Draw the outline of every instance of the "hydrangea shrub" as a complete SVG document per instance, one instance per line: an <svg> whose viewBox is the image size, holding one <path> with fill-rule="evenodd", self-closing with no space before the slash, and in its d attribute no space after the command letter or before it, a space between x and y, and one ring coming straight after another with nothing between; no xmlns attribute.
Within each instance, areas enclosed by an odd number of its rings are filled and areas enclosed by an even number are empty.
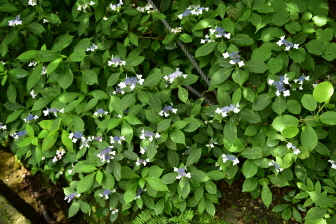
<svg viewBox="0 0 336 224"><path fill-rule="evenodd" d="M335 70L332 62L336 57L336 23L328 15L328 0L260 0L222 1L218 0L200 1L195 0L163 1L143 1L119 0L105 1L71 0L57 1L35 0L0 0L0 43L1 113L0 136L2 141L10 139L11 150L35 172L40 171L48 175L55 182L60 178L65 178L70 186L64 188L65 198L70 204L69 218L80 211L101 216L109 214L111 222L116 220L119 213L127 214L146 207L155 210L157 215L194 208L199 213L207 212L213 216L221 194L215 182L222 179L230 184L236 179L244 178L242 191L251 193L254 198L260 197L268 208L272 201L271 187L293 186L298 190L291 194L291 204L276 205L273 211L282 213L282 218L302 222L301 211L306 211L305 223L331 223L335 222L336 154ZM100 207L93 211L92 203L97 203Z"/></svg>

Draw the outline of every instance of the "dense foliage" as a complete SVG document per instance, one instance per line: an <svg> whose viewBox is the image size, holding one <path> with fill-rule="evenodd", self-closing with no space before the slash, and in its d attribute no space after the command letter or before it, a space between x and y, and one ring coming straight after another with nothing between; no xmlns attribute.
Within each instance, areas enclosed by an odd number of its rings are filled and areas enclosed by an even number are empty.
<svg viewBox="0 0 336 224"><path fill-rule="evenodd" d="M0 134L2 142L9 139L11 150L35 172L44 172L55 182L62 177L68 181L69 187L64 189L66 200L70 203L69 216L75 215L79 210L101 216L109 215L113 222L120 212L124 214L147 207L159 215L193 208L200 213L215 214L215 205L221 195L215 182L222 179L229 183L236 179L245 178L242 191L249 192L255 198L260 196L267 207L272 203L271 187L297 186L287 197L290 203L274 206L273 211L282 213L282 217L287 220L292 217L299 222L303 222L300 211L306 211L304 223L335 223L336 158L335 147L336 142L335 79L333 61L336 57L336 24L328 15L329 8L327 0L255 0L227 1L167 0L148 3L144 1L66 0L51 1L41 0L0 0L0 69L1 87L0 104L1 117ZM92 207L93 202L99 204L100 208Z"/></svg>

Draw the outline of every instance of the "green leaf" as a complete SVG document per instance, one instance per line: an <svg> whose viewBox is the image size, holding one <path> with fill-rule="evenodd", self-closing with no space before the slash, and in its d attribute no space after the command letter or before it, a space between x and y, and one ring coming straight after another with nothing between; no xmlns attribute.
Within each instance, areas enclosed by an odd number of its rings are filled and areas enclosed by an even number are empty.
<svg viewBox="0 0 336 224"><path fill-rule="evenodd" d="M250 72L257 73L264 73L268 68L266 64L262 61L258 60L253 60L253 59L251 60L246 62L244 66L245 69Z"/></svg>
<svg viewBox="0 0 336 224"><path fill-rule="evenodd" d="M314 129L312 127L308 126L301 128L304 130L302 130L300 139L303 146L308 149L311 150L313 150L316 146L318 142L318 138L316 133Z"/></svg>
<svg viewBox="0 0 336 224"><path fill-rule="evenodd" d="M130 143L132 141L133 135L133 129L126 121L122 121L121 134L121 135L125 137L126 142Z"/></svg>
<svg viewBox="0 0 336 224"><path fill-rule="evenodd" d="M279 205L275 205L272 210L274 212L282 212L283 211L291 205L288 204L277 204Z"/></svg>
<svg viewBox="0 0 336 224"><path fill-rule="evenodd" d="M290 113L295 114L300 114L301 110L301 106L300 105L298 102L299 101L293 100L288 100L287 103L287 109Z"/></svg>
<svg viewBox="0 0 336 224"><path fill-rule="evenodd" d="M60 20L58 16L58 15L51 13L48 14L43 17L48 20L50 23L55 24L60 22Z"/></svg>
<svg viewBox="0 0 336 224"><path fill-rule="evenodd" d="M257 123L261 122L261 119L258 113L254 111L248 109L244 109L240 111L239 114L243 119L251 123Z"/></svg>
<svg viewBox="0 0 336 224"><path fill-rule="evenodd" d="M223 3L220 3L218 6L217 11L219 16L223 19L224 19L225 13L227 8L226 7Z"/></svg>
<svg viewBox="0 0 336 224"><path fill-rule="evenodd" d="M207 174L210 179L215 180L220 180L225 178L226 177L224 173L218 170L213 170L207 173Z"/></svg>
<svg viewBox="0 0 336 224"><path fill-rule="evenodd" d="M248 159L257 159L262 158L263 155L262 150L263 152L262 148L255 146L251 147L253 148L246 147L248 148L244 148L241 154L244 157Z"/></svg>
<svg viewBox="0 0 336 224"><path fill-rule="evenodd" d="M69 149L72 151L73 149L73 143L71 139L69 139L69 133L65 130L62 131L61 139L62 143ZM41 120L40 124L42 122Z"/></svg>
<svg viewBox="0 0 336 224"><path fill-rule="evenodd" d="M246 82L249 77L249 73L246 70L236 69L235 70L232 75L232 77L233 81L241 86Z"/></svg>
<svg viewBox="0 0 336 224"><path fill-rule="evenodd" d="M233 143L234 141L237 137L237 128L233 120L234 119L230 119L226 125L224 127L224 139L228 141L229 143Z"/></svg>
<svg viewBox="0 0 336 224"><path fill-rule="evenodd" d="M252 110L256 111L260 111L267 107L271 102L271 100L268 94L264 93L266 94L262 94L257 97L259 98L257 98L252 106Z"/></svg>
<svg viewBox="0 0 336 224"><path fill-rule="evenodd" d="M163 74L159 73L156 73L149 75L145 80L143 84L144 87L152 87L156 85L162 80Z"/></svg>
<svg viewBox="0 0 336 224"><path fill-rule="evenodd" d="M171 123L171 119L166 119L158 123L157 130L157 132L161 132L160 133L168 129Z"/></svg>
<svg viewBox="0 0 336 224"><path fill-rule="evenodd" d="M32 72L32 74L28 77L27 84L27 91L30 91L40 79L42 71L43 64L41 63L39 63Z"/></svg>
<svg viewBox="0 0 336 224"><path fill-rule="evenodd" d="M115 183L114 177L109 173L105 171L104 170L102 182L102 187L104 188L112 191L114 187Z"/></svg>
<svg viewBox="0 0 336 224"><path fill-rule="evenodd" d="M0 6L0 11L5 12L14 12L19 10L12 4L8 3L5 3Z"/></svg>
<svg viewBox="0 0 336 224"><path fill-rule="evenodd" d="M316 221L316 222L322 219L328 210L328 208L320 207L313 207L311 208L310 208L306 214L305 218L303 219L311 221Z"/></svg>
<svg viewBox="0 0 336 224"><path fill-rule="evenodd" d="M254 188L255 190L258 184L258 178L256 177L251 177L253 178L249 178L245 179L245 180L242 187L242 192L250 192L254 190Z"/></svg>
<svg viewBox="0 0 336 224"><path fill-rule="evenodd" d="M322 42L318 40L314 39L312 40L306 44L305 45L305 46L308 51L309 52L314 55L322 55L324 52L325 48Z"/></svg>
<svg viewBox="0 0 336 224"><path fill-rule="evenodd" d="M152 93L148 93L149 99L148 97L148 102L150 106L150 108L156 112L160 112L161 110L161 103L158 97L157 97Z"/></svg>
<svg viewBox="0 0 336 224"><path fill-rule="evenodd" d="M140 176L133 171L130 167L126 166L121 166L121 177L125 179L133 179L140 178Z"/></svg>
<svg viewBox="0 0 336 224"><path fill-rule="evenodd" d="M68 69L63 73L65 74L60 74L59 81L58 79L58 84L59 84L61 88L66 89L70 86L73 82L74 77L72 72L70 68Z"/></svg>
<svg viewBox="0 0 336 224"><path fill-rule="evenodd" d="M198 57L207 55L214 51L214 50L218 44L218 42L209 42L205 44L198 48L195 53L195 57Z"/></svg>
<svg viewBox="0 0 336 224"><path fill-rule="evenodd" d="M273 111L280 115L281 114L286 110L286 102L283 97L277 97L272 105L272 109L275 110Z"/></svg>
<svg viewBox="0 0 336 224"><path fill-rule="evenodd" d="M189 43L192 42L192 38L190 37L191 36L185 33L183 35L182 33L179 37L180 40L185 43Z"/></svg>
<svg viewBox="0 0 336 224"><path fill-rule="evenodd" d="M129 38L130 42L136 46L138 46L138 39L137 35L136 35L133 33L129 33Z"/></svg>
<svg viewBox="0 0 336 224"><path fill-rule="evenodd" d="M320 120L324 123L328 125L336 125L336 112L330 111L329 111L322 113L320 116Z"/></svg>
<svg viewBox="0 0 336 224"><path fill-rule="evenodd" d="M334 92L334 88L332 84L326 81L320 83L314 88L313 92L313 96L316 101L320 103L325 102L327 102L333 94Z"/></svg>
<svg viewBox="0 0 336 224"><path fill-rule="evenodd" d="M327 17L323 15L317 15L313 17L312 20L314 21L315 25L320 26L324 26L330 19Z"/></svg>
<svg viewBox="0 0 336 224"><path fill-rule="evenodd" d="M75 36L68 35L70 34L66 34L62 36L57 43L54 44L52 48L53 51L60 51L67 47L69 45L70 45L74 37Z"/></svg>
<svg viewBox="0 0 336 224"><path fill-rule="evenodd" d="M230 39L232 43L238 46L248 46L253 44L254 42L254 40L250 37L248 35L242 34L239 34L235 35Z"/></svg>
<svg viewBox="0 0 336 224"><path fill-rule="evenodd" d="M172 140L172 141L176 143L180 143L185 145L185 137L184 133L180 130L174 129L175 130L170 130L169 132L169 136Z"/></svg>
<svg viewBox="0 0 336 224"><path fill-rule="evenodd" d="M272 193L267 185L264 185L262 188L261 196L262 198L263 203L265 204L267 208L268 208L272 201Z"/></svg>
<svg viewBox="0 0 336 224"><path fill-rule="evenodd" d="M90 189L92 185L94 182L94 178L96 174L95 172L93 173L92 173L86 176L79 181L77 185L77 193L82 193Z"/></svg>
<svg viewBox="0 0 336 224"><path fill-rule="evenodd" d="M49 62L55 59L60 57L59 53L53 52L55 51L45 50L41 50L37 52L34 57L35 57L36 60L42 62Z"/></svg>
<svg viewBox="0 0 336 224"><path fill-rule="evenodd" d="M74 62L82 62L87 55L86 54L86 50L82 49L75 49L73 53L69 56L69 59Z"/></svg>
<svg viewBox="0 0 336 224"><path fill-rule="evenodd" d="M35 50L30 50L26 51L21 54L16 58L20 60L25 60L34 58L34 54L35 55L37 51Z"/></svg>
<svg viewBox="0 0 336 224"><path fill-rule="evenodd" d="M334 203L332 202L335 201L324 194L314 191L312 192L308 192L310 196L310 197L315 204L316 206L323 207L330 207L330 208L334 207Z"/></svg>
<svg viewBox="0 0 336 224"><path fill-rule="evenodd" d="M91 207L90 206L87 202L81 201L80 202L80 207L82 212L87 213L91 211Z"/></svg>
<svg viewBox="0 0 336 224"><path fill-rule="evenodd" d="M298 130L297 126L289 126L285 128L284 128L281 133L284 137L288 138L292 138L296 136L299 132L299 128Z"/></svg>
<svg viewBox="0 0 336 224"><path fill-rule="evenodd" d="M50 132L48 136L43 139L42 146L42 151L44 151L51 148L53 146L54 146L57 140L59 133L58 135L57 131L53 131L55 132Z"/></svg>
<svg viewBox="0 0 336 224"><path fill-rule="evenodd" d="M178 89L178 96L181 101L185 103L187 102L188 98L188 91L184 88L179 86Z"/></svg>
<svg viewBox="0 0 336 224"><path fill-rule="evenodd" d="M299 123L298 119L293 116L289 115L280 115L273 120L272 125L274 129L280 132L282 132L284 128L291 126L293 126L297 127Z"/></svg>
<svg viewBox="0 0 336 224"><path fill-rule="evenodd" d="M229 78L233 70L232 68L220 68L219 70L212 75L211 80L211 85L218 85L222 83Z"/></svg>
<svg viewBox="0 0 336 224"><path fill-rule="evenodd" d="M165 207L164 204L165 206L164 202L164 198L161 198L155 205L155 214L158 215L162 213Z"/></svg>
<svg viewBox="0 0 336 224"><path fill-rule="evenodd" d="M190 170L191 176L192 179L200 182L204 182L209 180L209 176L208 178L207 174L200 170L192 170L191 172Z"/></svg>
<svg viewBox="0 0 336 224"><path fill-rule="evenodd" d="M304 48L300 48L298 49L293 49L289 51L290 58L296 63L302 63L305 59L306 52Z"/></svg>
<svg viewBox="0 0 336 224"><path fill-rule="evenodd" d="M219 21L215 19L209 18L205 18L207 19L204 19L197 23L195 27L194 27L192 31L195 32L193 31L204 29L210 26L211 26L216 23L219 23Z"/></svg>
<svg viewBox="0 0 336 224"><path fill-rule="evenodd" d="M165 184L169 184L173 183L176 179L177 175L178 176L177 172L172 172L174 173L169 173L164 175L162 178L162 182Z"/></svg>
<svg viewBox="0 0 336 224"><path fill-rule="evenodd" d="M140 56L129 56L126 60L126 65L129 66L134 67L132 66L137 66L143 62L145 58L146 57Z"/></svg>
<svg viewBox="0 0 336 224"><path fill-rule="evenodd" d="M317 106L317 102L311 94L304 94L301 100L302 105L307 109L311 111L312 111L316 110Z"/></svg>
<svg viewBox="0 0 336 224"><path fill-rule="evenodd" d="M267 63L267 65L270 73L271 72L273 74L277 73L282 70L283 65L283 61L281 59L277 58L270 58Z"/></svg>
<svg viewBox="0 0 336 224"><path fill-rule="evenodd" d="M74 200L71 205L69 209L68 218L72 217L79 211L80 205L80 201L78 200Z"/></svg>
<svg viewBox="0 0 336 224"><path fill-rule="evenodd" d="M35 34L40 34L45 30L43 26L41 24L34 22L26 26L27 30L29 30L29 31L34 33Z"/></svg>
<svg viewBox="0 0 336 224"><path fill-rule="evenodd" d="M199 149L192 149L189 154L187 160L186 165L188 166L197 162L198 162L201 156L201 148L197 148Z"/></svg>
<svg viewBox="0 0 336 224"><path fill-rule="evenodd" d="M243 176L244 174L245 178L250 178L254 176L257 172L258 171L258 167L254 162L254 160L251 160L249 159L245 161L242 168Z"/></svg>
<svg viewBox="0 0 336 224"><path fill-rule="evenodd" d="M146 181L154 190L159 191L168 191L169 193L169 189L168 189L166 184L163 183L160 178L156 177L146 177L144 178Z"/></svg>
<svg viewBox="0 0 336 224"><path fill-rule="evenodd" d="M261 47L256 49L252 52L251 59L253 60L257 60L264 61L268 60L271 56L272 54L271 49L263 47Z"/></svg>
<svg viewBox="0 0 336 224"><path fill-rule="evenodd" d="M54 60L49 63L47 67L47 74L49 74L53 72L53 71L57 69L58 65L64 60L62 58L58 58Z"/></svg>
<svg viewBox="0 0 336 224"><path fill-rule="evenodd" d="M10 44L12 42L18 37L18 30L14 30L12 31L7 35L6 36L2 41L1 44L1 46Z"/></svg>
<svg viewBox="0 0 336 224"><path fill-rule="evenodd" d="M98 84L98 80L97 75L94 71L95 70L83 70L85 71L81 71L83 76L83 80L87 83L85 84L92 85L95 83Z"/></svg>

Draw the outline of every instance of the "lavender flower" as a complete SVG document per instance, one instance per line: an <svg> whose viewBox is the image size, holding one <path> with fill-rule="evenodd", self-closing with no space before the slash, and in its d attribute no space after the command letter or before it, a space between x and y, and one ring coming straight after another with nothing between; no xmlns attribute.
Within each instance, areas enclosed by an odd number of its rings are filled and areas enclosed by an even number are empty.
<svg viewBox="0 0 336 224"><path fill-rule="evenodd" d="M106 111L101 108L97 110L94 114L96 116L102 117L105 113L106 116L108 113L108 111Z"/></svg>
<svg viewBox="0 0 336 224"><path fill-rule="evenodd" d="M113 148L113 146L109 146L111 147L108 147L100 152L100 153L97 154L97 157L101 159L102 162L105 162L105 160L108 164L112 158L113 160L115 155L116 155L116 151L112 151L111 148Z"/></svg>
<svg viewBox="0 0 336 224"><path fill-rule="evenodd" d="M211 34L218 33L214 35L218 38L221 37L227 37L225 38L230 39L231 35L231 34L226 32L225 29L224 29L221 27L216 27L215 29L211 29L209 30Z"/></svg>
<svg viewBox="0 0 336 224"><path fill-rule="evenodd" d="M61 147L60 149L56 151L56 157L55 155L52 161L54 162L54 163L62 159L62 158L65 153L65 152L64 148Z"/></svg>
<svg viewBox="0 0 336 224"><path fill-rule="evenodd" d="M186 10L186 11L179 15L178 16L179 19L181 19L186 16L193 15L199 15L203 13L203 10L208 11L209 9L208 7L204 8L206 7L202 7L199 5L190 5Z"/></svg>
<svg viewBox="0 0 336 224"><path fill-rule="evenodd" d="M285 36L282 36L278 42L276 43L280 46L284 45L286 46L285 50L287 51L291 49L290 48L298 49L299 45L300 44L292 44L294 43L287 41L285 38L284 40Z"/></svg>
<svg viewBox="0 0 336 224"><path fill-rule="evenodd" d="M126 78L124 82L121 82L117 85L122 89L123 89L127 87L128 86L130 86L130 89L133 90L138 82L141 86L143 84L144 80L143 78L142 80L142 75L140 75L136 74L136 77L127 77L126 75Z"/></svg>
<svg viewBox="0 0 336 224"><path fill-rule="evenodd" d="M20 15L19 15L13 20L8 21L8 26L11 26L22 25L22 21L20 17Z"/></svg>
<svg viewBox="0 0 336 224"><path fill-rule="evenodd" d="M93 138L95 139L94 140L101 142L102 142L103 138L102 136L97 136Z"/></svg>
<svg viewBox="0 0 336 224"><path fill-rule="evenodd" d="M292 80L294 81L294 82L299 84L299 90L303 90L303 86L302 88L303 84L304 79L305 80L308 81L309 80L309 76L305 76L303 75L301 76L297 79Z"/></svg>
<svg viewBox="0 0 336 224"><path fill-rule="evenodd" d="M27 135L26 130L22 130L24 131L20 131L16 133L10 134L10 136L11 136L15 139L19 139L17 138L22 137L26 135L26 133Z"/></svg>
<svg viewBox="0 0 336 224"><path fill-rule="evenodd" d="M332 166L331 167L332 169L336 169L336 166L335 161L331 160L328 160L328 162L330 162Z"/></svg>
<svg viewBox="0 0 336 224"><path fill-rule="evenodd" d="M150 160L149 158L145 159L141 159L137 158L137 160L135 164L138 166L140 166L142 163L145 167L147 163L151 161Z"/></svg>
<svg viewBox="0 0 336 224"><path fill-rule="evenodd" d="M162 116L168 117L169 115L169 113L170 111L176 114L177 113L177 109L175 109L172 107L172 103L171 105L166 106L158 113L161 117Z"/></svg>
<svg viewBox="0 0 336 224"><path fill-rule="evenodd" d="M234 52L230 54L227 52L222 54L224 58L226 58L230 57L231 60L229 62L230 64L234 64L238 63L239 67L245 66L244 65L244 60L243 62L240 58L242 57L237 53L239 52Z"/></svg>
<svg viewBox="0 0 336 224"><path fill-rule="evenodd" d="M151 131L145 131L144 128L141 132L142 134L140 135L140 139L144 139L148 138L150 140L148 141L153 141L153 138L160 138L160 134L159 133L155 133Z"/></svg>
<svg viewBox="0 0 336 224"><path fill-rule="evenodd" d="M293 153L296 155L297 155L301 152L300 151L297 147L292 144L293 143L288 142L286 146L288 149L293 149Z"/></svg>
<svg viewBox="0 0 336 224"><path fill-rule="evenodd" d="M114 136L110 136L110 143L112 144L116 142L116 141L120 144L122 144L122 141L126 141L125 140L124 136L119 136L121 137L116 136L112 137Z"/></svg>
<svg viewBox="0 0 336 224"><path fill-rule="evenodd" d="M229 160L230 160L234 163L232 164L235 165L239 163L239 160L237 159L238 158L232 155L227 155L223 154L222 156L223 160L223 164L224 163Z"/></svg>
<svg viewBox="0 0 336 224"><path fill-rule="evenodd" d="M219 143L217 142L215 142L212 137L209 142L210 143L205 145L210 148L214 148L214 145Z"/></svg>
<svg viewBox="0 0 336 224"><path fill-rule="evenodd" d="M215 42L215 40L209 38L211 37L207 34L205 36L205 39L201 39L201 42L200 43L204 44L208 42Z"/></svg>
<svg viewBox="0 0 336 224"><path fill-rule="evenodd" d="M269 166L274 166L277 172L279 172L283 171L283 168L280 168L280 167L273 159L270 163L269 161Z"/></svg>
<svg viewBox="0 0 336 224"><path fill-rule="evenodd" d="M30 113L26 119L22 119L27 123L30 121L39 119L38 118L38 117L36 114L35 116L31 114Z"/></svg>
<svg viewBox="0 0 336 224"><path fill-rule="evenodd" d="M285 97L290 95L290 91L285 89L284 84L285 84L289 85L289 81L288 83L289 78L287 78L287 74L283 75L285 76L279 76L280 81L277 81L277 82L271 79L268 80L269 85L275 85L277 89L276 91L276 95L279 96L281 95L281 92L283 92L283 94Z"/></svg>
<svg viewBox="0 0 336 224"><path fill-rule="evenodd" d="M123 65L126 65L126 61L123 61L119 58L117 58L113 57L113 54L111 59L112 60L108 61L108 65L111 66L115 67Z"/></svg>
<svg viewBox="0 0 336 224"><path fill-rule="evenodd" d="M113 191L106 189L104 189L103 193L98 195L101 197L105 197L105 199L108 199L109 198L109 194L116 192L116 190L111 190Z"/></svg>
<svg viewBox="0 0 336 224"><path fill-rule="evenodd" d="M176 71L172 73L168 76L164 76L163 78L169 82L170 83L171 83L178 77L184 76L182 77L186 78L187 76L187 74L183 74L179 69L180 68L176 68Z"/></svg>
<svg viewBox="0 0 336 224"><path fill-rule="evenodd" d="M145 146L144 148L140 147L140 154L144 154L146 152L147 148Z"/></svg>
<svg viewBox="0 0 336 224"><path fill-rule="evenodd" d="M79 194L76 192L73 193L67 196L65 196L64 200L68 200L68 203L76 197L80 197L81 194Z"/></svg>
<svg viewBox="0 0 336 224"><path fill-rule="evenodd" d="M215 112L215 113L220 114L224 117L226 117L228 112L234 111L232 112L237 113L241 110L239 108L238 110L239 104L238 102L236 105L236 106L232 104L229 105L231 106L225 106L221 108L217 108Z"/></svg>
<svg viewBox="0 0 336 224"><path fill-rule="evenodd" d="M141 198L141 194L145 191L146 191L146 189L138 188L138 190L137 190L135 199L140 199Z"/></svg>
<svg viewBox="0 0 336 224"><path fill-rule="evenodd" d="M64 113L64 108L62 109L52 108L48 108L42 112L44 113L44 116L46 116L50 113L54 113L54 114L57 118L57 113Z"/></svg>
<svg viewBox="0 0 336 224"><path fill-rule="evenodd" d="M70 133L69 135L69 139L72 139L72 142L75 143L77 142L77 140L82 138L83 136L82 132L77 131L74 133Z"/></svg>
<svg viewBox="0 0 336 224"><path fill-rule="evenodd" d="M118 4L113 4L115 5L111 4L110 3L110 7L112 11L119 11L122 5L123 5L123 1L121 0L120 0Z"/></svg>
<svg viewBox="0 0 336 224"><path fill-rule="evenodd" d="M178 177L177 175L176 179L180 179L185 176L186 177L191 178L191 173L186 173L186 170L188 169L184 168L180 168L174 167L174 172L177 172L178 173Z"/></svg>
<svg viewBox="0 0 336 224"><path fill-rule="evenodd" d="M86 51L96 51L94 50L98 49L97 45L93 44L93 45L86 49Z"/></svg>

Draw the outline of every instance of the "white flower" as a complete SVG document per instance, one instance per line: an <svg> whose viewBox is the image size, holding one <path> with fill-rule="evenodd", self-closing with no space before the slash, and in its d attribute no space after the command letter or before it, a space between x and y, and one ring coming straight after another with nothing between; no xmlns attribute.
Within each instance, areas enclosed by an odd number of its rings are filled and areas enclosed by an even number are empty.
<svg viewBox="0 0 336 224"><path fill-rule="evenodd" d="M270 79L268 81L269 86L270 84L271 86L274 82L274 80Z"/></svg>
<svg viewBox="0 0 336 224"><path fill-rule="evenodd" d="M29 67L34 66L36 66L38 64L37 61L33 61L28 64Z"/></svg>
<svg viewBox="0 0 336 224"><path fill-rule="evenodd" d="M289 90L285 90L284 92L283 90L283 94L286 98L286 96L290 96L290 91Z"/></svg>
<svg viewBox="0 0 336 224"><path fill-rule="evenodd" d="M277 43L280 47L283 43L283 39L284 41L285 36L281 36L283 37L280 37L280 39Z"/></svg>
<svg viewBox="0 0 336 224"><path fill-rule="evenodd" d="M238 62L239 67L245 66L244 65L244 61L239 61L241 62Z"/></svg>
<svg viewBox="0 0 336 224"><path fill-rule="evenodd" d="M223 57L226 58L230 57L229 56L229 54L230 53L227 52L223 53Z"/></svg>
<svg viewBox="0 0 336 224"><path fill-rule="evenodd" d="M35 98L37 96L34 91L33 89L28 93L33 97L31 98Z"/></svg>
<svg viewBox="0 0 336 224"><path fill-rule="evenodd" d="M43 23L48 23L49 21L47 19L43 19Z"/></svg>
<svg viewBox="0 0 336 224"><path fill-rule="evenodd" d="M35 0L29 0L28 3L28 5L34 6L37 5L37 1Z"/></svg>
<svg viewBox="0 0 336 224"><path fill-rule="evenodd" d="M294 44L293 48L296 49L298 49L299 45L300 44Z"/></svg>

